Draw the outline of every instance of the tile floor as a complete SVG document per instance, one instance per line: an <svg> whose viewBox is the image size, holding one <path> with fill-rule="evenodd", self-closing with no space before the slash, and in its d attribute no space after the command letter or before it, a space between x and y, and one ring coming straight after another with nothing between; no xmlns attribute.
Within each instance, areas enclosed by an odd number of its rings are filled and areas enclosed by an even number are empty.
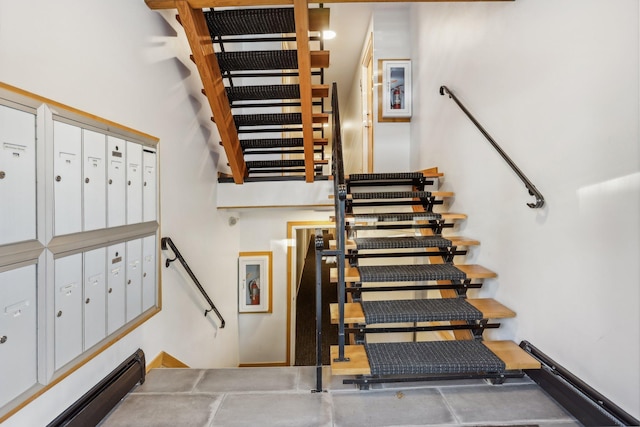
<svg viewBox="0 0 640 427"><path fill-rule="evenodd" d="M207 427L212 426L237 427L282 426L298 427L446 426L579 426L578 422L528 378L509 380L503 385L493 386L479 380L470 380L430 383L396 384L375 385L368 391L357 390L354 385L342 385L342 377L331 378L327 369L324 378L325 393L310 393L315 386L315 367L284 367L278 368L201 369L154 369L148 373L145 383L133 389L101 423L102 427L133 426Z"/></svg>

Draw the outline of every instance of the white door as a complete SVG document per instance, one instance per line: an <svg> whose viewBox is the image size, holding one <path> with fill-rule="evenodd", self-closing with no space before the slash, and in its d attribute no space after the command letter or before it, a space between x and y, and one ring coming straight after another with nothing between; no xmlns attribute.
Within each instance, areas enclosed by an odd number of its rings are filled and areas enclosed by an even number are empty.
<svg viewBox="0 0 640 427"><path fill-rule="evenodd" d="M62 235L82 231L82 191L81 182L82 176L81 153L81 128L54 120L53 128L54 148L54 235Z"/></svg>
<svg viewBox="0 0 640 427"><path fill-rule="evenodd" d="M83 312L84 326L84 342L83 349L86 350L105 338L106 332L106 248L100 248L83 253L84 260L83 303L84 308Z"/></svg>
<svg viewBox="0 0 640 427"><path fill-rule="evenodd" d="M106 136L100 133L83 129L83 204L84 231L100 229L106 227L106 164L105 160L106 150Z"/></svg>
<svg viewBox="0 0 640 427"><path fill-rule="evenodd" d="M126 149L126 141L115 137L107 136L107 159L108 163L107 168L107 226L110 227L125 225L126 219L126 181L125 183L126 173L125 155Z"/></svg>
<svg viewBox="0 0 640 427"><path fill-rule="evenodd" d="M36 311L37 307L36 298L36 265L31 265L0 273L0 361L0 376L1 380L0 393L0 407L21 393L25 391L37 382L37 336Z"/></svg>
<svg viewBox="0 0 640 427"><path fill-rule="evenodd" d="M35 134L36 128L35 115L0 105L0 245L34 239L36 238L36 156L35 152L36 138Z"/></svg>
<svg viewBox="0 0 640 427"><path fill-rule="evenodd" d="M82 253L72 255L54 260L55 278L54 284L55 298L55 308L54 312L55 320L55 369L58 369L83 352L82 341L83 337L82 326Z"/></svg>

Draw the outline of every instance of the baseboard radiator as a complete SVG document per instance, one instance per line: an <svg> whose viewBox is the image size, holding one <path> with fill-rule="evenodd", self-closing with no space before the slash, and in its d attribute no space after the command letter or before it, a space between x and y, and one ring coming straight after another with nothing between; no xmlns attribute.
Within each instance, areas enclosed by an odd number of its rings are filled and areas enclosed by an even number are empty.
<svg viewBox="0 0 640 427"><path fill-rule="evenodd" d="M557 363L527 341L522 341L519 346L541 362L542 368L538 370L525 370L526 374L578 420L583 426L640 426L639 421L590 386Z"/></svg>
<svg viewBox="0 0 640 427"><path fill-rule="evenodd" d="M139 349L123 362L119 366L49 424L47 427L79 427L96 426L120 401L137 383L142 384L145 379L145 356L143 350Z"/></svg>

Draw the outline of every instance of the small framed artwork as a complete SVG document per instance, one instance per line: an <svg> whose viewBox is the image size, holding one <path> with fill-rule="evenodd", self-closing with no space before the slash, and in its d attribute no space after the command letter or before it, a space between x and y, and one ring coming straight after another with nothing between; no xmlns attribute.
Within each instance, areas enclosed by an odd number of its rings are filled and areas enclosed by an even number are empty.
<svg viewBox="0 0 640 427"><path fill-rule="evenodd" d="M378 118L380 122L389 121L409 121L412 114L411 103L412 105L411 88L411 60L379 60L379 78L380 82L378 96Z"/></svg>
<svg viewBox="0 0 640 427"><path fill-rule="evenodd" d="M272 313L272 252L242 252L239 254L238 271L238 293L239 313Z"/></svg>

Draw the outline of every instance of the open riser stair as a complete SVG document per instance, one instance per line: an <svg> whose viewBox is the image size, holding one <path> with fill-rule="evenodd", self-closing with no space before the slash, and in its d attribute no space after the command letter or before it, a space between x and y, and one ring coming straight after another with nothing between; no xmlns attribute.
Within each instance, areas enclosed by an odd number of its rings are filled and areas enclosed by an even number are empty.
<svg viewBox="0 0 640 427"><path fill-rule="evenodd" d="M344 381L366 388L373 382L469 378L485 378L498 383L509 377L523 376L523 369L537 369L541 365L512 341L492 341L483 339L485 330L500 327L498 320L516 316L512 310L492 298L472 298L467 295L469 290L481 288L484 280L497 277L496 273L480 265L464 263L468 250L481 244L476 239L455 235L458 222L466 220L466 215L446 211L447 200L455 195L437 190L441 174L435 169L424 172L408 173L358 174L346 177L346 195L344 203L345 268L342 275L345 283L344 305L331 304L331 322L343 325L346 343L341 353L340 346L332 346L331 365L333 375L355 375L354 379ZM340 279L337 268L332 268L329 280L336 282ZM336 250L337 241L332 241L330 247Z"/></svg>
<svg viewBox="0 0 640 427"><path fill-rule="evenodd" d="M324 112L324 98L328 97L328 85L323 84L323 69L329 66L329 52L324 50L320 34L329 24L329 10L321 7L308 8L307 2L296 2L293 7L261 8L250 7L202 11L202 22L212 43L214 55L207 57L220 75L203 93L214 103L223 101L222 111L214 112L212 119L218 127L222 144L227 154L231 174L220 174L219 181L241 183L246 181L271 180L275 177L305 180L309 182L324 176L322 167L328 163L323 152L328 142L324 135L324 127L328 120L328 114Z"/></svg>

